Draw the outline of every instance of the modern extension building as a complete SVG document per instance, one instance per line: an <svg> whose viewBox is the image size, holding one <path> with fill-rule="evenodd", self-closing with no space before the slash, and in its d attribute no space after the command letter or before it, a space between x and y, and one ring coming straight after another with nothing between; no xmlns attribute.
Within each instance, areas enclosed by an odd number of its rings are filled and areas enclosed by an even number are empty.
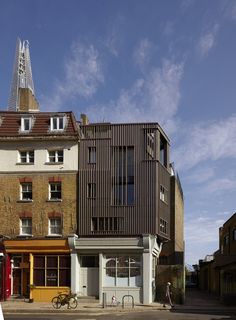
<svg viewBox="0 0 236 320"><path fill-rule="evenodd" d="M155 290L156 260L160 253L163 241L170 239L170 176L169 153L169 140L161 128L157 123L113 124L107 123L89 124L85 115L80 125L81 133L79 160L78 185L79 189L78 198L78 236L70 239L70 248L72 252L72 290L82 295L95 295L101 299L106 293L106 301L110 302L113 295L120 301L124 295L130 295L134 297L135 302L150 303L154 300L156 294Z"/></svg>

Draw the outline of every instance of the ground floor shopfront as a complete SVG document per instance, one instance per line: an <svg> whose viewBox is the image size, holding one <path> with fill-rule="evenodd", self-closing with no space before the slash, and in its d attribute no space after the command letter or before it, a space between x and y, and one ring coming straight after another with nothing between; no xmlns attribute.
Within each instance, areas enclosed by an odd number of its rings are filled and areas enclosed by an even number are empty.
<svg viewBox="0 0 236 320"><path fill-rule="evenodd" d="M134 302L147 304L152 303L155 297L155 273L156 259L159 255L160 249L155 236L145 235L141 237L119 238L78 238L76 236L69 238L69 246L71 250L71 290L79 295L86 296L94 296L98 297L101 303L106 299L106 303L111 303L113 296L120 302L124 296L130 296L126 299L132 299L131 296L134 298Z"/></svg>
<svg viewBox="0 0 236 320"><path fill-rule="evenodd" d="M1 300L5 300L11 298L27 297L32 301L44 302L51 301L52 297L59 293L57 291L69 291L71 280L70 276L71 268L70 264L71 260L67 239L20 239L18 240L5 240L2 245L1 260Z"/></svg>

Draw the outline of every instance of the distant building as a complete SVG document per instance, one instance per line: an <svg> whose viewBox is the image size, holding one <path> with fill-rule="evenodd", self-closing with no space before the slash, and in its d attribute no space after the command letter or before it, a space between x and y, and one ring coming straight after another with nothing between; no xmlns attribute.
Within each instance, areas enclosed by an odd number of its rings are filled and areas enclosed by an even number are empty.
<svg viewBox="0 0 236 320"><path fill-rule="evenodd" d="M165 297L165 290L166 282L170 281L172 284L172 290L174 295L173 300L174 298L175 303L183 303L185 296L185 280L184 247L184 197L180 180L172 164L171 168L170 187L170 240L163 243L162 250L159 257L159 264L157 268L157 297L161 299Z"/></svg>
<svg viewBox="0 0 236 320"><path fill-rule="evenodd" d="M14 66L11 86L9 99L8 106L8 111L20 111L18 110L24 111L24 106L26 107L26 111L39 111L39 107L37 102L35 98L34 86L32 74L31 63L30 58L29 43L27 40L21 41L18 37L17 41ZM27 94L27 95L21 93L21 91L30 91L31 95ZM31 99L30 103L27 103L30 101L27 99Z"/></svg>
<svg viewBox="0 0 236 320"><path fill-rule="evenodd" d="M214 253L214 255L207 256L207 258L199 261L200 270L199 279L200 288L209 292L219 295L222 301L226 303L236 303L236 213L234 213L223 225L219 230L219 250Z"/></svg>

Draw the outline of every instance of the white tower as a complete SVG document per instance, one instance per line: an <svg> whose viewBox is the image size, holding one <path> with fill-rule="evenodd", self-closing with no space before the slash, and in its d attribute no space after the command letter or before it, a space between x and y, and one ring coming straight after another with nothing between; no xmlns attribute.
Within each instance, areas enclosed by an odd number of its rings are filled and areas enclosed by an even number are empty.
<svg viewBox="0 0 236 320"><path fill-rule="evenodd" d="M34 97L34 87L32 75L30 56L29 49L29 42L25 39L22 43L18 37L17 41L15 58L15 62L13 70L13 74L8 105L8 111L19 111L19 88L25 88L30 90Z"/></svg>

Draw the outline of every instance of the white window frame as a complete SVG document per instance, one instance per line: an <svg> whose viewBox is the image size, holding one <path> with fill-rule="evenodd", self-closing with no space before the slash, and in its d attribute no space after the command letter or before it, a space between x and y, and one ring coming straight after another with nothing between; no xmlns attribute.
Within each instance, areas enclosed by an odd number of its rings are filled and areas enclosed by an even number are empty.
<svg viewBox="0 0 236 320"><path fill-rule="evenodd" d="M49 225L48 234L51 235L62 235L62 219L60 218L49 218L49 222L48 227ZM52 232L52 228L54 228L54 232Z"/></svg>
<svg viewBox="0 0 236 320"><path fill-rule="evenodd" d="M19 150L18 153L18 163L25 164L34 164L34 150ZM31 154L29 153L33 153L33 157L29 155ZM27 161L22 161L23 158L25 158L25 160ZM23 155L23 153L25 153L25 157ZM29 161L32 159L33 159L33 161Z"/></svg>
<svg viewBox="0 0 236 320"><path fill-rule="evenodd" d="M52 116L50 119L50 130L53 131L63 131L65 128L66 121L66 117L64 116Z"/></svg>
<svg viewBox="0 0 236 320"><path fill-rule="evenodd" d="M20 186L20 199L23 201L32 201L33 197L32 191L32 182L23 182L25 183L21 183ZM31 198L23 197L24 195L24 193L29 193L27 192L31 192ZM24 187L26 187L26 190L24 190ZM29 188L30 186L31 188Z"/></svg>
<svg viewBox="0 0 236 320"><path fill-rule="evenodd" d="M64 161L64 151L63 149L61 150L48 150L48 154L47 161L49 163L63 163ZM62 157L62 161L59 161L59 158ZM62 152L62 155L58 154ZM52 160L55 159L55 161Z"/></svg>
<svg viewBox="0 0 236 320"><path fill-rule="evenodd" d="M22 117L21 120L21 131L24 132L29 132L31 130L32 126L32 117ZM28 126L27 126L28 128L26 129L26 125L28 122Z"/></svg>
<svg viewBox="0 0 236 320"><path fill-rule="evenodd" d="M32 218L20 218L20 235L32 235ZM24 228L28 228L30 232L26 232L22 231L25 229Z"/></svg>
<svg viewBox="0 0 236 320"><path fill-rule="evenodd" d="M54 201L61 201L62 199L62 183L60 182L49 182L49 200ZM52 193L55 192L53 193L59 192L56 187L55 190L52 191L52 185L57 186L61 185L60 186L60 190L61 196L60 198L52 197Z"/></svg>
<svg viewBox="0 0 236 320"><path fill-rule="evenodd" d="M162 185L160 185L160 200L166 203L167 203L167 189Z"/></svg>

